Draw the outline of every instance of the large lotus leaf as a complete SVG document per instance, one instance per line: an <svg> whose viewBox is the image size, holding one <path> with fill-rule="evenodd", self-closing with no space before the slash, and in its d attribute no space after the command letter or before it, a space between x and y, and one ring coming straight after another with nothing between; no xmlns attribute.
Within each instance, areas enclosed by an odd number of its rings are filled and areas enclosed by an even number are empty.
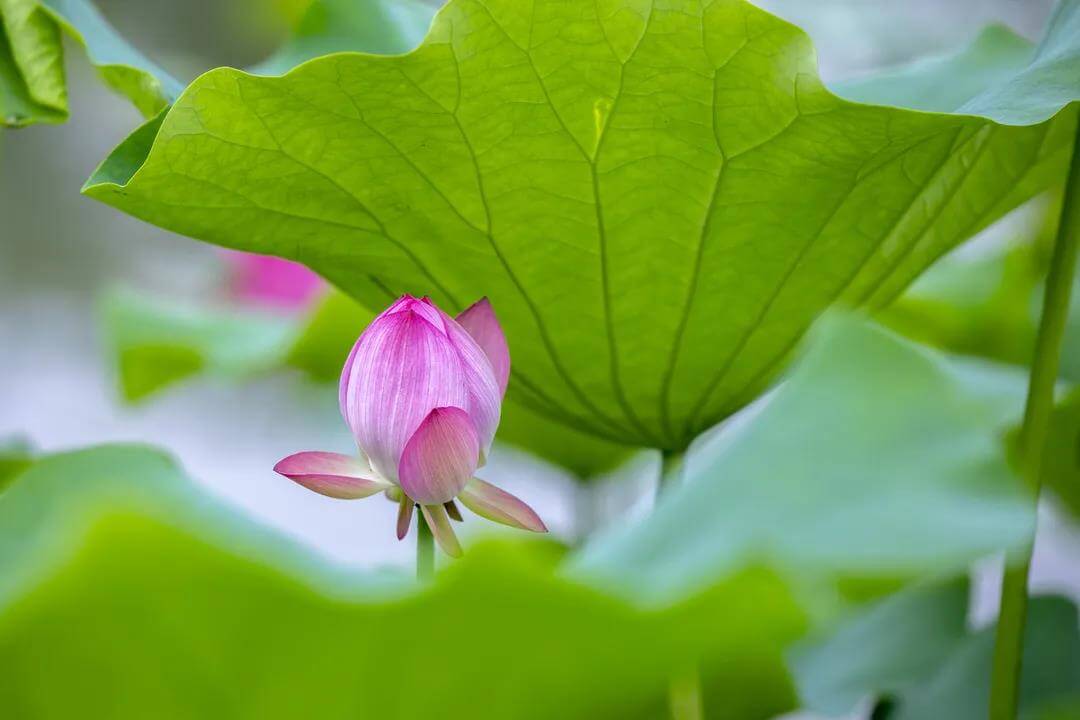
<svg viewBox="0 0 1080 720"><path fill-rule="evenodd" d="M105 84L128 99L146 118L155 115L180 93L182 85L120 37L88 0L0 0L0 115L4 125L18 126L39 122L63 122L68 116L67 90L63 66L62 29L81 43Z"/></svg>
<svg viewBox="0 0 1080 720"><path fill-rule="evenodd" d="M802 613L776 577L758 570L733 578L700 597L660 612L648 612L551 573L557 553L546 543L476 546L440 574L430 589L415 589L410 576L358 574L333 567L197 492L168 459L147 448L113 446L50 457L33 464L0 498L0 661L5 715L22 718L110 717L229 718L654 718L662 715L671 669L701 657L710 717L763 720L793 707L794 695L780 649L803 628Z"/></svg>
<svg viewBox="0 0 1080 720"><path fill-rule="evenodd" d="M881 708L873 717L888 720L925 720L932 717L953 720L981 720L986 717L994 627L971 633L966 628L967 594L964 582L911 588L845 619L830 635L801 643L792 654L792 666L805 706L833 716L849 713L858 699L869 697L882 698ZM1030 720L1077 717L1066 712L1080 706L1080 646L1075 605L1061 597L1036 597L1029 607L1023 662L1020 717Z"/></svg>
<svg viewBox="0 0 1080 720"><path fill-rule="evenodd" d="M1079 82L1064 69L1034 125L1007 127L1012 116L990 108L984 118L859 105L833 96L817 79L810 42L800 30L740 0L705 3L629 0L603 2L452 0L437 16L424 44L404 56L335 55L308 62L280 78L253 77L229 68L207 73L189 87L160 124L141 129L89 180L84 192L147 221L212 243L299 259L372 307L403 291L429 293L450 311L487 294L499 309L516 352L515 398L573 426L636 444L678 449L758 393L814 318L834 301L883 305L938 256L1040 189L1060 180L1075 121L1072 111L1049 117L1076 98ZM1053 32L1038 57L1073 54L1079 39ZM1017 98L1035 92L1014 80L1031 69L1020 64L1011 83Z"/></svg>
<svg viewBox="0 0 1080 720"><path fill-rule="evenodd" d="M197 309L181 303L171 303L129 291L112 293L103 304L103 318L108 350L114 362L122 396L129 401L138 401L181 381L204 372L237 379L274 369L296 368L320 383L336 383L352 344L374 314L339 292L328 292L309 314L292 317L276 317L253 311ZM520 448L570 471L577 479L586 480L618 467L633 450L553 422L514 400L506 400L497 440Z"/></svg>
<svg viewBox="0 0 1080 720"><path fill-rule="evenodd" d="M713 582L747 563L765 562L822 591L822 612L830 612L828 592L859 590L859 584L965 571L970 562L993 552L1023 548L1032 531L1034 503L1011 471L1003 438L1020 416L1026 387L1022 372L953 361L875 327L847 317L827 321L787 380L743 421L696 446L687 457L686 480L663 495L653 514L639 523L598 535L575 562L578 572L608 578L613 585L635 597L662 602Z"/></svg>

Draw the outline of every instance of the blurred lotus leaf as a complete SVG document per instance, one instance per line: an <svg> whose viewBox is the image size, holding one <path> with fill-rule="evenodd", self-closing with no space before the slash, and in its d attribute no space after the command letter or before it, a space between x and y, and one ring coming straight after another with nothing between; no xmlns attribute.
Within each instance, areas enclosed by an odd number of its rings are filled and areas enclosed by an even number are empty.
<svg viewBox="0 0 1080 720"><path fill-rule="evenodd" d="M29 443L19 438L0 439L0 492L21 472L32 464L32 452Z"/></svg>
<svg viewBox="0 0 1080 720"><path fill-rule="evenodd" d="M860 600L912 578L964 573L971 562L990 553L1023 549L1033 529L1034 503L1009 467L1003 437L1021 414L1026 382L1021 372L949 359L854 318L835 317L824 323L784 384L734 424L690 450L684 482L665 494L652 514L632 527L617 527L594 538L575 563L583 575L608 578L612 586L645 602L664 602L710 584L745 564L768 563L801 587L801 596L819 600L815 610L824 621L848 600Z"/></svg>
<svg viewBox="0 0 1080 720"><path fill-rule="evenodd" d="M1080 517L1080 389L1075 389L1058 403L1051 418L1050 429L1044 456L1042 471L1042 485L1053 490L1075 516Z"/></svg>
<svg viewBox="0 0 1080 720"><path fill-rule="evenodd" d="M129 100L146 118L154 116L179 95L183 86L117 34L89 0L0 0L0 121L9 126L19 126L42 122L63 122L68 116L67 87L63 64L62 31L82 44L89 59L106 85Z"/></svg>
<svg viewBox="0 0 1080 720"><path fill-rule="evenodd" d="M120 36L89 0L0 0L0 123L15 127L42 122L53 123L66 121L68 114L67 86L63 63L62 33L66 33L81 44L105 85L129 100L147 118L155 116L179 96L185 85L137 50L134 45ZM270 58L250 70L261 74L279 74L312 57L347 50L387 53L403 53L420 42L435 10L434 4L412 0L314 0L298 21L292 37Z"/></svg>
<svg viewBox="0 0 1080 720"><path fill-rule="evenodd" d="M296 547L293 540L261 528L192 485L166 456L145 447L109 446L41 458L22 474L0 499L0 673L5 679L4 712L19 718L146 718L149 707L160 718L292 718L300 716L370 718L654 718L664 710L670 669L700 660L710 717L762 720L794 707L794 694L781 649L804 630L804 616L785 586L767 571L751 570L733 576L699 596L661 610L645 611L551 572L559 553L549 544L479 545L442 573L430 589L415 589L410 574L348 572Z"/></svg>
<svg viewBox="0 0 1080 720"><path fill-rule="evenodd" d="M847 619L828 636L802 643L792 654L792 666L807 707L835 716L853 710L858 699L878 697L883 701L874 717L889 720L924 720L938 717L953 720L983 720L988 714L990 668L995 627L972 631L966 629L967 587L963 582L913 587ZM1025 643L1019 717L1039 720L1077 717L1067 713L1080 707L1080 635L1077 625L1077 607L1060 597L1034 597L1029 605Z"/></svg>
<svg viewBox="0 0 1080 720"><path fill-rule="evenodd" d="M860 702L868 698L892 698L930 682L967 633L966 620L969 592L967 581L959 580L922 584L905 589L854 614L830 630L798 644L789 655L804 706L831 717L852 714Z"/></svg>
<svg viewBox="0 0 1080 720"><path fill-rule="evenodd" d="M421 42L437 9L437 3L420 0L314 0L302 11L295 24L291 38L271 57L250 69L252 73L269 75L283 73L312 58L337 52L356 51L379 54L398 54L408 52Z"/></svg>

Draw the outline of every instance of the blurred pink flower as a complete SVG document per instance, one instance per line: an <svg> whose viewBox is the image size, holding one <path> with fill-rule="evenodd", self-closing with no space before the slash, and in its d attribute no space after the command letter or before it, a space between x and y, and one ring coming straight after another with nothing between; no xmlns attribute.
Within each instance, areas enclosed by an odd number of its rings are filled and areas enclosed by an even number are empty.
<svg viewBox="0 0 1080 720"><path fill-rule="evenodd" d="M379 315L358 338L343 368L339 389L340 409L361 450L359 457L323 452L303 452L286 457L274 467L277 472L314 491L331 497L347 499L366 497L382 491L399 503L398 538L403 538L409 529L414 503L419 505L437 541L447 554L458 555L461 551L447 514L459 519L455 498L476 514L501 523L541 533L547 529L533 510L517 498L472 475L485 461L497 428L510 370L510 358L505 338L490 303L484 298L453 319L427 298L418 299L405 294Z"/></svg>
<svg viewBox="0 0 1080 720"><path fill-rule="evenodd" d="M308 306L308 302L323 288L323 282L319 276L304 266L294 262L271 256L228 250L224 252L230 275L230 292L236 300L249 304L289 309L300 309Z"/></svg>

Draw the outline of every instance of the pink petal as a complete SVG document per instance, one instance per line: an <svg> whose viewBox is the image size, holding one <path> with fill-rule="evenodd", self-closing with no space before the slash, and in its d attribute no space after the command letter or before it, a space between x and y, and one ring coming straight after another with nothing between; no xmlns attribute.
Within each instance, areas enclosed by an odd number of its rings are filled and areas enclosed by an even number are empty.
<svg viewBox="0 0 1080 720"><path fill-rule="evenodd" d="M408 533L413 513L413 509L415 504L413 500L407 496L403 496L399 503L399 510L397 520L396 534L398 539L402 540Z"/></svg>
<svg viewBox="0 0 1080 720"><path fill-rule="evenodd" d="M472 338L485 354L493 369L501 394L505 396L511 365L510 356L507 342L500 324L488 299L486 297L479 300L457 316L456 321Z"/></svg>
<svg viewBox="0 0 1080 720"><path fill-rule="evenodd" d="M233 251L225 251L225 257L230 269L230 289L233 296L242 301L260 305L269 305L291 309L304 308L323 285L320 277L302 265L276 257Z"/></svg>
<svg viewBox="0 0 1080 720"><path fill-rule="evenodd" d="M443 328L436 328L421 302L407 298L398 302L372 322L359 339L344 373L339 394L343 415L361 448L382 477L396 482L398 464L407 442L432 409L445 406L465 407L469 405L470 393L459 352L448 339Z"/></svg>
<svg viewBox="0 0 1080 720"><path fill-rule="evenodd" d="M376 477L372 470L362 459L337 453L310 451L293 454L278 462L274 467L274 471L313 491L331 497L342 499L356 499L370 496L391 487L391 484Z"/></svg>
<svg viewBox="0 0 1080 720"><path fill-rule="evenodd" d="M471 478L458 496L461 502L474 513L493 521L533 532L547 532L546 526L536 513L525 503L513 495L477 478Z"/></svg>
<svg viewBox="0 0 1080 720"><path fill-rule="evenodd" d="M412 311L429 322L432 326L446 334L446 324L443 318L443 314L428 297L418 299L406 293L383 314L392 314L405 311Z"/></svg>
<svg viewBox="0 0 1080 720"><path fill-rule="evenodd" d="M436 541L442 550L451 557L460 557L463 553L459 542L453 530L443 505L422 505L421 509Z"/></svg>
<svg viewBox="0 0 1080 720"><path fill-rule="evenodd" d="M482 456L486 457L490 449L500 418L502 394L492 366L481 348L465 329L454 320L440 310L446 325L447 335L459 355L468 391L468 403L464 406L473 422L480 440Z"/></svg>
<svg viewBox="0 0 1080 720"><path fill-rule="evenodd" d="M406 444L398 470L398 480L405 493L419 504L426 505L441 505L453 499L469 480L476 469L479 457L479 442L473 423L465 411L456 407L443 407L432 410Z"/></svg>
<svg viewBox="0 0 1080 720"><path fill-rule="evenodd" d="M346 417L346 401L348 386L351 377L353 363L366 333L366 329L354 344L348 356L342 371L339 383L339 404L342 414ZM406 294L400 297L369 323L369 329L388 316L412 309L420 310L421 301L410 295ZM430 308L425 307L419 314L430 322L445 334L445 325L438 313L434 312L434 318Z"/></svg>

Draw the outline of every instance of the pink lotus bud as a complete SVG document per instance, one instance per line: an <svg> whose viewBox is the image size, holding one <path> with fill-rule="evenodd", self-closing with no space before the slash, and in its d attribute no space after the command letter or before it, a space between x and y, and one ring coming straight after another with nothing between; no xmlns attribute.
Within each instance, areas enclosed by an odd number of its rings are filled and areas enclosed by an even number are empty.
<svg viewBox="0 0 1080 720"><path fill-rule="evenodd" d="M343 368L339 389L340 410L367 461L352 461L332 453L300 453L285 459L274 469L308 488L338 498L364 497L382 491L399 501L398 537L406 535L414 504L418 504L442 549L453 556L461 552L446 509L458 514L452 501L457 497L478 515L523 529L546 532L543 523L529 507L511 495L472 476L486 458L498 426L502 398L509 378L510 360L506 341L490 303L483 298L454 320L427 298L419 299L407 295L398 299L368 326L354 345Z"/></svg>

